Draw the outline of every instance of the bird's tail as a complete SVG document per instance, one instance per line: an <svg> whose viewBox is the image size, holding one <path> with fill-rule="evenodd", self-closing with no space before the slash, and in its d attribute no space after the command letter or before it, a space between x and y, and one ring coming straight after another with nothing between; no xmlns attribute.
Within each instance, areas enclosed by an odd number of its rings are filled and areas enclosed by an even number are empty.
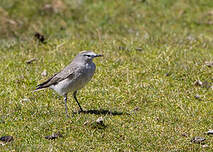
<svg viewBox="0 0 213 152"><path fill-rule="evenodd" d="M34 92L38 91L44 88L42 88L42 87L38 85L38 87L37 85L35 90L34 88Z"/></svg>
<svg viewBox="0 0 213 152"><path fill-rule="evenodd" d="M50 86L46 86L42 84L40 84L36 86L36 90L35 88L33 92L35 92L49 87Z"/></svg>
<svg viewBox="0 0 213 152"><path fill-rule="evenodd" d="M36 90L35 88L34 92L42 89L47 88L50 86L49 82L51 81L54 76L50 78L44 82L36 86Z"/></svg>

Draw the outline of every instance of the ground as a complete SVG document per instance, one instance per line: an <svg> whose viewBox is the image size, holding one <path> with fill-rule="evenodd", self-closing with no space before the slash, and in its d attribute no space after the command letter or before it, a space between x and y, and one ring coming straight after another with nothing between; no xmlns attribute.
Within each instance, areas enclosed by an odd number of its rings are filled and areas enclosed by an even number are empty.
<svg viewBox="0 0 213 152"><path fill-rule="evenodd" d="M177 1L165 0L124 0L120 1L108 0L52 0L41 0L37 1L31 0L0 0L0 7L0 102L0 137L8 135L13 136L14 140L8 143L0 142L0 151L151 151L213 151L213 137L204 133L213 128L213 93L212 85L213 81L213 67L207 64L213 61L213 5L212 0L181 0ZM33 92L37 85L70 63L77 53L83 50L92 50L97 53L104 54L104 58L98 58L94 60L97 67L96 72L91 82L84 88L77 93L79 101L85 110L110 111L113 114L72 114L79 109L70 93L68 97L68 105L70 118L66 118L63 99L50 89L37 92ZM191 142L192 138L198 136L206 139L204 143L199 144ZM60 132L62 136L54 140L49 140L44 137L50 135ZM36 32L44 36L44 42L40 42L35 36ZM103 118L104 126L100 126L95 122L99 117ZM203 84L196 83L199 79Z"/></svg>

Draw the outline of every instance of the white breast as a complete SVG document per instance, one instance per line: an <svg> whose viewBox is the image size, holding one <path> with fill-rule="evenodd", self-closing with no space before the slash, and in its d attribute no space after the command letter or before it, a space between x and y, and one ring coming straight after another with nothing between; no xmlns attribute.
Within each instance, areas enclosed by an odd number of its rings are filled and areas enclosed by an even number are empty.
<svg viewBox="0 0 213 152"><path fill-rule="evenodd" d="M94 74L96 67L94 63L92 62L87 64L83 66L82 67L76 74L75 72L75 76L71 79L68 78L62 81L55 85L50 86L50 88L54 89L57 93L63 96L69 92L72 92L78 90L82 88L90 81Z"/></svg>

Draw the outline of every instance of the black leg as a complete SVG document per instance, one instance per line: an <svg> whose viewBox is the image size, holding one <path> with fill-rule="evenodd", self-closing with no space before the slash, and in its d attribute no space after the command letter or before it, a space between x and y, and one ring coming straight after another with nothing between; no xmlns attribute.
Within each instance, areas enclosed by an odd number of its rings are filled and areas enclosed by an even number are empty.
<svg viewBox="0 0 213 152"><path fill-rule="evenodd" d="M84 111L83 110L78 101L76 96L77 92L76 90L73 94L73 96L78 105L80 109L80 112Z"/></svg>
<svg viewBox="0 0 213 152"><path fill-rule="evenodd" d="M68 113L67 102L67 93L64 97L64 101L65 105L66 116L69 117Z"/></svg>

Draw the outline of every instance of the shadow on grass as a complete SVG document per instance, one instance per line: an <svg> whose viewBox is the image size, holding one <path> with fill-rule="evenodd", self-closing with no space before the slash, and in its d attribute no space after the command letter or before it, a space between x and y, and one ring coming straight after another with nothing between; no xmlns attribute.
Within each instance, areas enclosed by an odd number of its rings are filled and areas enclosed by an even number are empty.
<svg viewBox="0 0 213 152"><path fill-rule="evenodd" d="M113 111L101 109L99 110L87 110L75 112L72 113L75 114L81 114L79 113L88 114L103 115L108 115L106 114L111 115L129 115L129 113L116 111Z"/></svg>

